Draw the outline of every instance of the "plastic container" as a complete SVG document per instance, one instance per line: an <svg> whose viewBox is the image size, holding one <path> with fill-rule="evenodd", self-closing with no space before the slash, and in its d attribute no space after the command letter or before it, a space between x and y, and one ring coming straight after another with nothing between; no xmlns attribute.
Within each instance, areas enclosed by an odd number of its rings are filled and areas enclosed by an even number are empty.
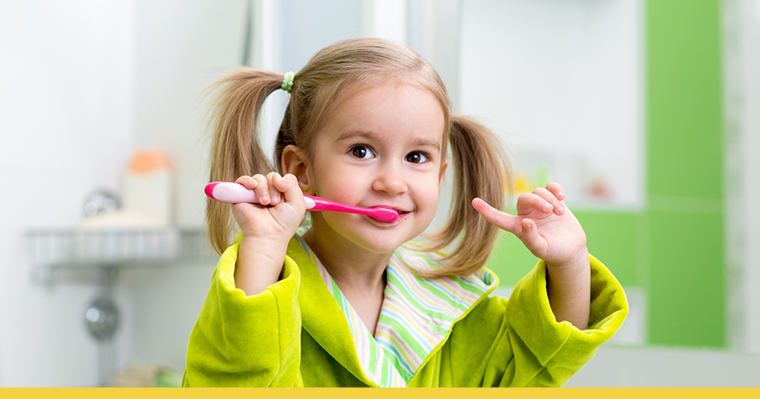
<svg viewBox="0 0 760 399"><path fill-rule="evenodd" d="M171 195L172 179L170 167L167 157L161 151L141 151L134 154L124 179L122 203L124 210L129 214L140 215L142 219L152 220L152 226L169 226L171 222Z"/></svg>

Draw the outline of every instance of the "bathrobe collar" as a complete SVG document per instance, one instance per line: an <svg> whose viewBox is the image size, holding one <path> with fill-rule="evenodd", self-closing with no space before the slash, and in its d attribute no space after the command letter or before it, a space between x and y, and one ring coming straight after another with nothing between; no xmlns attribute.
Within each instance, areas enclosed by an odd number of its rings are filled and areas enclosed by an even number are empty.
<svg viewBox="0 0 760 399"><path fill-rule="evenodd" d="M408 268L424 269L440 267L435 255L412 250L415 244L406 245L395 252L386 269L387 282L383 305L374 338L369 332L342 295L338 288L298 234L289 242L288 255L298 264L302 279L298 299L304 329L337 361L362 382L371 386L405 386L420 366L446 342L454 323L460 320L499 284L496 276L484 268L475 276L426 279L414 275Z"/></svg>

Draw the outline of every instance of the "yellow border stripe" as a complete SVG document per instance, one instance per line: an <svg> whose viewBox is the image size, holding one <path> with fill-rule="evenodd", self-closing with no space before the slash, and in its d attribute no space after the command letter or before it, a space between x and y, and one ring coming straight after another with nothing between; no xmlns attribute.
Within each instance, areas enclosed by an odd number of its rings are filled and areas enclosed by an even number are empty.
<svg viewBox="0 0 760 399"><path fill-rule="evenodd" d="M532 399L583 398L612 398L616 399L631 398L639 399L643 397L648 399L663 398L708 398L725 397L735 399L754 399L760 397L760 388L441 388L395 389L392 393L385 389L347 388L304 388L300 389L234 388L0 388L0 396L4 399L29 398L52 398L99 399L107 398L130 399L138 396L142 399L154 398L196 398L200 399L236 397L309 398L337 398L388 399L389 395L396 399L428 397L437 399L475 397L479 399L527 398Z"/></svg>

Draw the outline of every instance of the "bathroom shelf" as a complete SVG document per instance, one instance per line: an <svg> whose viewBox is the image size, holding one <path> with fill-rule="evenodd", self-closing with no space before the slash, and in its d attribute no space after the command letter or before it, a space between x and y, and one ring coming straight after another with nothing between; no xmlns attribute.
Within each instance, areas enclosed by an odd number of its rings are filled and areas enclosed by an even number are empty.
<svg viewBox="0 0 760 399"><path fill-rule="evenodd" d="M155 267L175 265L192 261L210 261L215 256L206 244L205 231L199 229L177 228L157 228L155 229L104 229L100 230L78 229L50 229L30 230L26 232L25 242L28 259L36 266L48 269L98 268Z"/></svg>
<svg viewBox="0 0 760 399"><path fill-rule="evenodd" d="M98 372L100 385L105 387L116 372L116 345L113 338L121 323L120 311L114 296L114 287L120 271L129 268L147 268L181 266L201 263L213 268L216 257L206 243L205 230L182 228L121 229L96 229L73 228L69 229L43 229L26 231L24 244L27 256L33 265L32 278L36 283L51 287L62 282L71 281L61 277L70 275L97 277L98 292L83 313L85 323L91 336L98 344Z"/></svg>

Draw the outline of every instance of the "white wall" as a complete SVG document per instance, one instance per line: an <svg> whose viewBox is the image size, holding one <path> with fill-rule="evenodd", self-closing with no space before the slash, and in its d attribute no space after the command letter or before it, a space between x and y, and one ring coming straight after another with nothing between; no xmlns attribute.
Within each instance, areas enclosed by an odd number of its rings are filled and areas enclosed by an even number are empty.
<svg viewBox="0 0 760 399"><path fill-rule="evenodd" d="M528 176L531 188L540 185L539 169L548 170L548 181L561 182L574 209L581 207L637 209L643 204L643 58L641 49L643 36L642 5L639 0L586 1L582 0L468 0L462 2L460 105L463 112L478 117L496 131L510 148L515 162L515 172ZM611 196L604 201L591 195L589 188L596 180L604 182Z"/></svg>
<svg viewBox="0 0 760 399"><path fill-rule="evenodd" d="M219 74L242 64L246 4L245 0L219 2L168 0L155 1L137 0L135 11L135 53L133 61L135 73L134 106L134 133L135 147L139 149L157 148L167 153L174 164L176 204L175 222L181 226L198 226L202 224L205 198L201 193L208 178L207 148L208 138L203 132L203 107L201 101L201 93Z"/></svg>
<svg viewBox="0 0 760 399"><path fill-rule="evenodd" d="M595 357L590 361L574 376L569 380L565 387L683 387L687 388L708 387L760 387L760 357L751 354L731 352L657 347L633 347L617 346L606 344L599 349Z"/></svg>
<svg viewBox="0 0 760 399"><path fill-rule="evenodd" d="M170 157L174 173L175 224L186 227L200 227L203 223L205 200L202 189L208 181L208 135L204 128L204 109L201 92L223 72L241 65L243 61L245 23L248 17L244 0L213 2L201 0L136 0L134 24L134 128L133 137L135 149L160 149ZM124 328L132 335L127 359L141 362L166 364L178 372L183 371L187 340L207 292L215 260L204 262L186 262L159 268L145 268L121 271L119 283L127 293L128 306L134 309L132 318Z"/></svg>
<svg viewBox="0 0 760 399"><path fill-rule="evenodd" d="M315 53L324 47L340 40L364 36L367 32L362 21L362 13L366 5L364 1L348 0L321 0L317 2L309 0L255 0L257 15L255 19L257 27L255 31L253 45L261 48L253 50L256 55L252 61L252 67L267 69L284 73L290 71L296 72L302 68ZM289 95L282 91L276 91L266 101L263 114L262 146L267 154L272 154L274 147L275 137L280 126Z"/></svg>
<svg viewBox="0 0 760 399"><path fill-rule="evenodd" d="M3 182L0 233L0 386L93 386L98 384L98 347L85 330L84 311L97 292L97 272L65 272L50 288L32 281L33 266L24 254L24 232L30 229L72 228L81 223L84 198L102 186L118 193L124 169L134 149L157 148L167 152L175 170L176 222L183 226L201 226L203 205L202 187L206 178L206 148L200 128L199 92L214 78L214 74L241 62L245 1L224 2L124 0L104 2L96 1L13 0L0 2L0 48L4 49L0 69L0 163ZM118 366L134 361L166 363L181 373L187 339L206 292L214 261L208 264L122 271L119 276L115 299L122 312L122 326L116 336Z"/></svg>
<svg viewBox="0 0 760 399"><path fill-rule="evenodd" d="M31 266L24 254L23 232L30 228L53 228L68 227L79 223L85 197L96 188L118 189L118 178L133 146L133 66L131 61L134 47L132 28L134 2L125 0L116 2L62 1L0 1L0 48L4 49L0 68L0 173L2 177L0 222L0 386L87 386L96 383L97 348L85 330L83 311L96 292L96 285L78 281L49 288L31 282ZM120 289L116 299L123 302L124 294ZM122 347L125 343L123 335L118 339Z"/></svg>
<svg viewBox="0 0 760 399"><path fill-rule="evenodd" d="M730 349L760 354L760 252L760 210L757 206L760 193L760 161L757 155L760 150L760 69L760 49L757 44L760 39L760 0L723 0L723 28L725 140L726 175L724 183L725 193L727 265L728 264L727 286L729 309L729 326L728 333Z"/></svg>

